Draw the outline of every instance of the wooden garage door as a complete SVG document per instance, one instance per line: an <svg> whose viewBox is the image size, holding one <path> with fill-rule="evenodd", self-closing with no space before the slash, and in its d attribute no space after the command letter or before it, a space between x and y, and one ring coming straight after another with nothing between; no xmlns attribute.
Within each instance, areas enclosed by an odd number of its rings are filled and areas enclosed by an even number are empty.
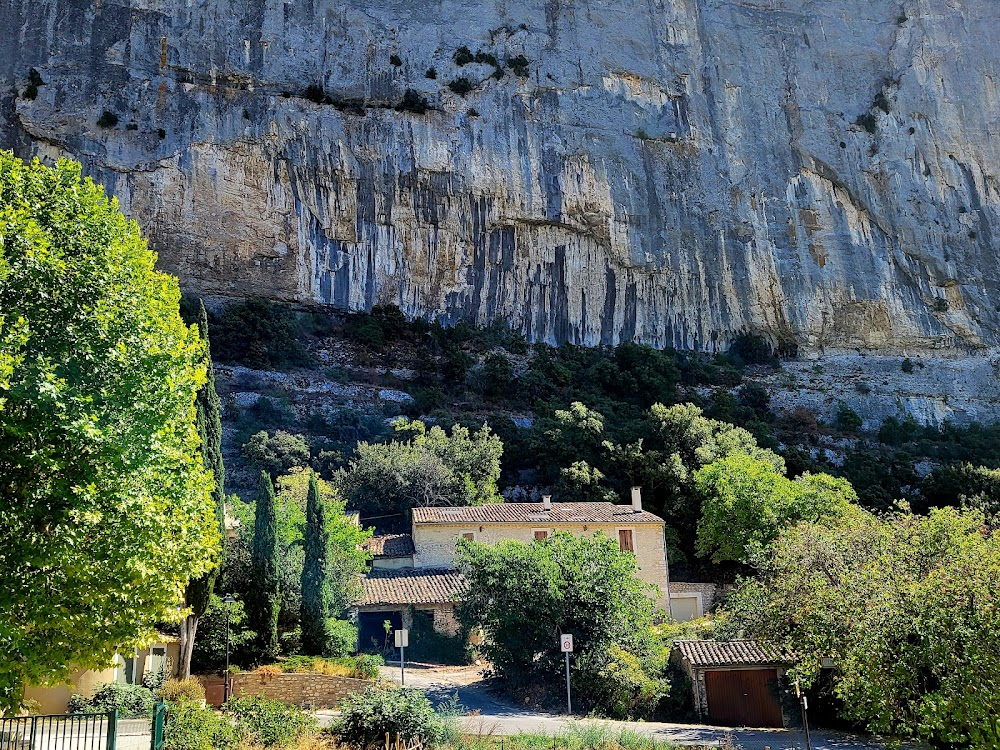
<svg viewBox="0 0 1000 750"><path fill-rule="evenodd" d="M751 670L707 671L705 675L709 717L712 723L729 726L770 727L779 727L783 725L780 705L778 701L777 674L775 670Z"/></svg>

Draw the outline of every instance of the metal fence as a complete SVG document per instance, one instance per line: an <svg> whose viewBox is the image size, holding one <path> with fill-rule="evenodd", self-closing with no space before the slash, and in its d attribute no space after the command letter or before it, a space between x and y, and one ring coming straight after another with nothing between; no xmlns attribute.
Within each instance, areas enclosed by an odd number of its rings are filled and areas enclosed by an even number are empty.
<svg viewBox="0 0 1000 750"><path fill-rule="evenodd" d="M116 750L117 718L112 712L97 714L79 714L13 717L0 719L0 750Z"/></svg>

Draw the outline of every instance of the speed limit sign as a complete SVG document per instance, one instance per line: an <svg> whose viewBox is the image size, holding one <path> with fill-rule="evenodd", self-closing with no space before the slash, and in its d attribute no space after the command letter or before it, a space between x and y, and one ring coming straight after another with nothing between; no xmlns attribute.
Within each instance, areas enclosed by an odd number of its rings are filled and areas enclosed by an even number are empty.
<svg viewBox="0 0 1000 750"><path fill-rule="evenodd" d="M572 634L560 634L560 643L561 651L565 653L572 653L574 649L573 648L573 638Z"/></svg>

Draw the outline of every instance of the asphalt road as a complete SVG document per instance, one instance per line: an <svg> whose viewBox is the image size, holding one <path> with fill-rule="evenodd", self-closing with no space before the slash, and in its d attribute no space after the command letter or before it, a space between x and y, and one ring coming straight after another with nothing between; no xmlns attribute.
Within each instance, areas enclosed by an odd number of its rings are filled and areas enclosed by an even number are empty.
<svg viewBox="0 0 1000 750"><path fill-rule="evenodd" d="M577 727L597 724L607 726L613 733L625 729L647 735L656 740L679 745L723 746L730 735L735 746L750 750L783 750L806 748L804 733L798 730L753 729L731 729L704 725L649 722L620 722L576 717L532 711L516 705L489 691L477 667L408 668L406 672L406 686L420 688L437 704L456 696L468 714L461 719L464 730L470 734L504 736L527 733L557 736L573 731ZM811 736L811 747L815 750L859 750L863 748L884 749L886 744L875 739L827 731L814 731ZM400 684L401 678L399 666L382 667L382 677Z"/></svg>

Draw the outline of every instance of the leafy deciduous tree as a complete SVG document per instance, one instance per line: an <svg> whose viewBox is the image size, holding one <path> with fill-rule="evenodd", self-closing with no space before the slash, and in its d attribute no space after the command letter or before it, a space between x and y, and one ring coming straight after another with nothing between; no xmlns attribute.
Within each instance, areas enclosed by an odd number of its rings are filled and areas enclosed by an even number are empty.
<svg viewBox="0 0 1000 750"><path fill-rule="evenodd" d="M666 692L667 684L659 679L663 655L650 630L653 618L652 587L637 578L635 556L620 550L617 542L600 533L593 537L578 537L560 532L549 538L529 544L511 540L490 545L460 540L457 561L468 583L458 615L465 627L482 627L487 637L481 647L494 672L511 690L546 689L557 683L562 661L558 640L559 633L573 633L576 649L572 657L581 706L619 715L648 713Z"/></svg>
<svg viewBox="0 0 1000 750"><path fill-rule="evenodd" d="M195 328L185 327L178 313L180 295L176 279L159 272L136 223L128 221L98 185L81 178L81 166L65 160L48 169L37 161L26 165L9 153L0 152L0 494L4 502L0 525L0 707L13 710L20 704L25 684L66 680L71 669L107 666L118 649L138 646L153 636L158 622L175 620L186 583L212 568L219 539L211 498L211 477L199 457L194 400L205 379L203 348Z"/></svg>
<svg viewBox="0 0 1000 750"><path fill-rule="evenodd" d="M818 676L824 656L835 663L835 691L842 701L848 718L865 723L874 732L918 734L937 747L1000 747L1000 643L995 635L1000 631L1000 537L984 529L982 514L946 508L922 517L899 511L883 519L855 508L833 524L801 524L784 531L769 549L758 557L759 577L744 580L730 599L723 621L727 634L768 638L786 645L801 658L797 673L807 684Z"/></svg>

